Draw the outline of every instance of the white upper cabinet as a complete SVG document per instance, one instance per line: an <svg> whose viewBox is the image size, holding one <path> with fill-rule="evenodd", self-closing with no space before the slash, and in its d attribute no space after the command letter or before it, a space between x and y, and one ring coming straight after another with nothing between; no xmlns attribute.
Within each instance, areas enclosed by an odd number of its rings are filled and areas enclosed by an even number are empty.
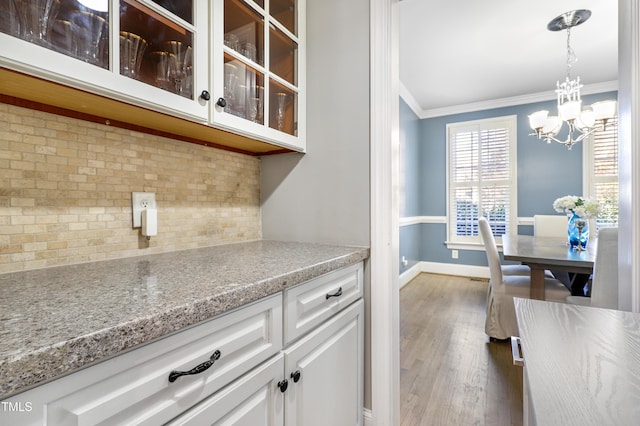
<svg viewBox="0 0 640 426"><path fill-rule="evenodd" d="M211 118L214 125L299 151L305 151L305 19L305 0L214 0L212 14L212 62L211 78L213 90Z"/></svg>
<svg viewBox="0 0 640 426"><path fill-rule="evenodd" d="M263 141L278 148L305 151L304 0L105 0L6 0L8 10L0 16L0 67L107 98L199 124L204 127L176 130L176 134L218 143L254 153L270 151L247 140ZM17 95L4 89L1 93L39 102L77 111L107 117L104 106L91 108L69 102L56 104L56 85L51 85L46 95ZM135 123L137 113L126 112L115 118L154 129L154 120ZM246 139L243 143L225 136L226 131ZM100 100L88 98L79 103L89 104ZM206 135L207 130L219 132L216 136ZM162 118L156 118L155 123L162 127ZM172 128L160 128L170 133Z"/></svg>
<svg viewBox="0 0 640 426"><path fill-rule="evenodd" d="M0 43L3 47L1 62L7 68L157 111L199 122L206 122L208 115L208 104L198 96L208 86L208 5L206 1L140 0L9 0L10 11L0 19Z"/></svg>

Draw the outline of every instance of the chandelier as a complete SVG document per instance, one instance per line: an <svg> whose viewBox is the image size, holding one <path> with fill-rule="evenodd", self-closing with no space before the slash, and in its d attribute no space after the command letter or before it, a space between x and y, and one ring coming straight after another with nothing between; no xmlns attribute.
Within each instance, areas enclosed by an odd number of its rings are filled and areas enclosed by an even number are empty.
<svg viewBox="0 0 640 426"><path fill-rule="evenodd" d="M551 31L567 30L567 73L564 83L558 81L556 89L558 116L550 116L548 110L542 110L529 115L529 123L534 132L529 135L548 142L554 141L566 145L569 150L576 143L581 141L597 130L603 130L609 120L616 116L616 100L610 100L597 102L583 109L580 93L581 85L579 77L571 79L571 67L578 60L570 44L571 27L579 25L588 20L591 15L591 11L582 9L568 12L555 18L547 24L547 29ZM566 140L561 140L556 137L566 121L569 130Z"/></svg>

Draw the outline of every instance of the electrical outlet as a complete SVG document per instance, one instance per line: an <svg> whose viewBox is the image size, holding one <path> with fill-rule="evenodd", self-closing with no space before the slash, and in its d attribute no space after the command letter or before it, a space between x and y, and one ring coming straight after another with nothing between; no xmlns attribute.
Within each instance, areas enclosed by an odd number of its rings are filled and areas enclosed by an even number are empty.
<svg viewBox="0 0 640 426"><path fill-rule="evenodd" d="M408 265L408 261L405 256L402 256L401 262L403 267Z"/></svg>
<svg viewBox="0 0 640 426"><path fill-rule="evenodd" d="M458 259L459 255L458 250L452 250L451 253L452 259Z"/></svg>
<svg viewBox="0 0 640 426"><path fill-rule="evenodd" d="M133 224L133 228L138 228L142 226L141 219L142 214L142 210L149 208L156 209L156 202L155 193L147 192L132 192L132 206Z"/></svg>

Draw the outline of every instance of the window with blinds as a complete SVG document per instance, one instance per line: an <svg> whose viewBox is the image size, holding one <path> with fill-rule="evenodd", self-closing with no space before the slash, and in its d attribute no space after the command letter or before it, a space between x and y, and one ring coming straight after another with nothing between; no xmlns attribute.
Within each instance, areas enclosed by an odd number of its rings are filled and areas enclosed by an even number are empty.
<svg viewBox="0 0 640 426"><path fill-rule="evenodd" d="M516 116L511 116L461 123L452 123L447 126L448 162L448 243L461 244L477 244L482 242L479 236L477 221L480 216L486 217L497 239L507 232L514 231L516 213L515 208L516 192L515 154L516 132Z"/></svg>
<svg viewBox="0 0 640 426"><path fill-rule="evenodd" d="M595 131L586 147L585 157L586 161L585 167L587 186L588 196L595 199L601 204L601 213L596 220L597 226L616 226L618 221L618 125L617 117L608 121L604 129Z"/></svg>

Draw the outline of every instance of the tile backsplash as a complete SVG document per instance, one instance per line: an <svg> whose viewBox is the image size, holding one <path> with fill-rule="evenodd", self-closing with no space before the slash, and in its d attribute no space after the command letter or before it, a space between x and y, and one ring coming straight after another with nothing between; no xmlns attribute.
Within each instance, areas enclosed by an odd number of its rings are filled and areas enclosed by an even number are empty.
<svg viewBox="0 0 640 426"><path fill-rule="evenodd" d="M258 158L146 134L0 103L0 263L0 273L91 261L125 257L259 239L261 235L260 204L260 162ZM132 229L131 192L155 192L158 210L158 235L147 242L138 229Z"/></svg>

